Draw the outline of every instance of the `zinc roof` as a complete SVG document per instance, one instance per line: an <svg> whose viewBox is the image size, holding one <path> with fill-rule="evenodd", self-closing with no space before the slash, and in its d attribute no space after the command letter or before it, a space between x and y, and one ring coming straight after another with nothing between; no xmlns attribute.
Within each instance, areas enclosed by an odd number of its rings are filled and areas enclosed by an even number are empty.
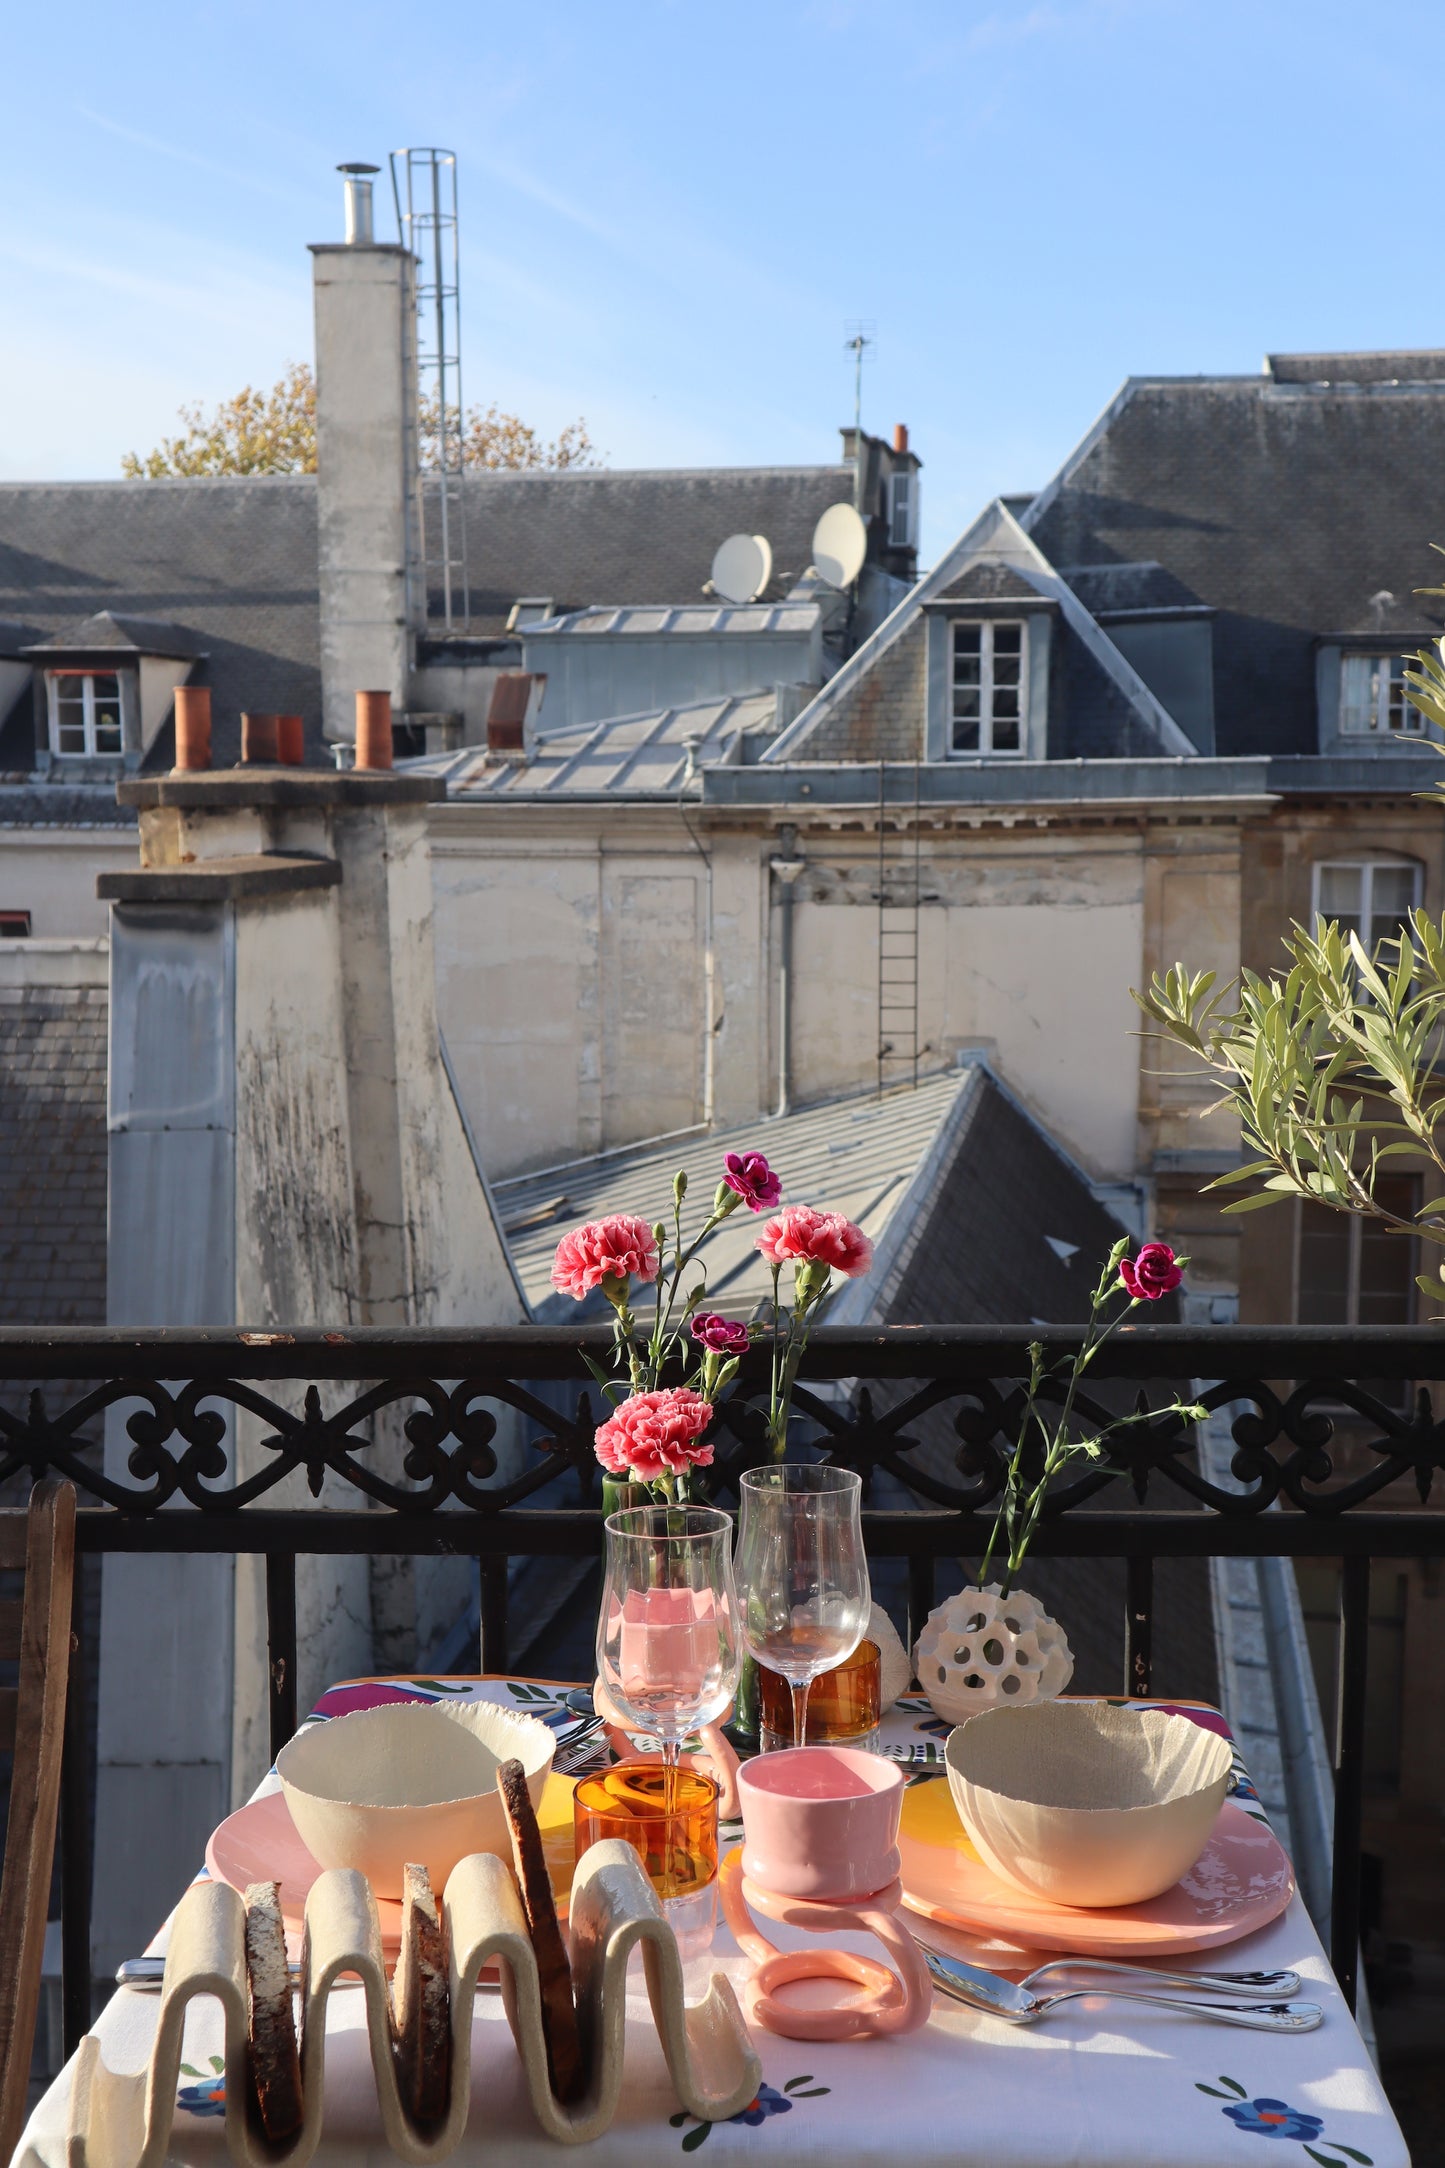
<svg viewBox="0 0 1445 2168"><path fill-rule="evenodd" d="M538 734L531 758L498 758L479 746L404 763L407 769L444 776L451 799L543 794L588 796L622 791L646 795L674 795L688 778L690 742L695 766L735 759L741 734L771 729L776 712L776 695L771 689Z"/></svg>
<svg viewBox="0 0 1445 2168"><path fill-rule="evenodd" d="M900 1205L908 1198L944 1126L980 1077L977 1070L952 1070L909 1089L839 1100L728 1132L691 1134L516 1178L494 1186L499 1213L526 1296L540 1322L561 1323L609 1313L600 1296L581 1306L552 1288L549 1272L560 1236L584 1222L616 1213L670 1221L673 1175L680 1169L689 1177L684 1227L702 1224L729 1152L762 1151L783 1180L783 1202L842 1212L880 1246ZM706 1268L709 1307L735 1318L747 1318L771 1293L771 1272L754 1247L765 1218L740 1206L709 1239L700 1261Z"/></svg>

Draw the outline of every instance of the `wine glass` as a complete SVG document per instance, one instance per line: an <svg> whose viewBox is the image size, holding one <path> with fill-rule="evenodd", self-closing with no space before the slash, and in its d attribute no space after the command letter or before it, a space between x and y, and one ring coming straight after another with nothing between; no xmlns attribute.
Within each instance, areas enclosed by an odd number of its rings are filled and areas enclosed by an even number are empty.
<svg viewBox="0 0 1445 2168"><path fill-rule="evenodd" d="M667 1505L632 1507L615 1513L606 1520L606 1565L596 1644L599 1675L618 1713L632 1725L661 1739L664 1765L664 1815L672 1816L681 1738L722 1715L736 1692L740 1658L736 1632L737 1602L731 1559L732 1520L715 1508Z"/></svg>
<svg viewBox="0 0 1445 2168"><path fill-rule="evenodd" d="M737 1566L743 1640L755 1660L782 1674L792 1690L794 1747L806 1744L807 1693L813 1678L852 1655L867 1628L872 1596L861 1532L861 1479L855 1472L831 1466L778 1464L742 1474Z"/></svg>

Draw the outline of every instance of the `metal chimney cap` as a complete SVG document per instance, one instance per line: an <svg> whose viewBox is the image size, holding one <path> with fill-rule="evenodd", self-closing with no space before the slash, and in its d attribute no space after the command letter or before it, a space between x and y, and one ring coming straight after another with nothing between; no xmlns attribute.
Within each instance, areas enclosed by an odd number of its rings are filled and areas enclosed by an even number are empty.
<svg viewBox="0 0 1445 2168"><path fill-rule="evenodd" d="M367 175L377 174L381 169L378 165L360 161L338 163L336 170L344 174Z"/></svg>

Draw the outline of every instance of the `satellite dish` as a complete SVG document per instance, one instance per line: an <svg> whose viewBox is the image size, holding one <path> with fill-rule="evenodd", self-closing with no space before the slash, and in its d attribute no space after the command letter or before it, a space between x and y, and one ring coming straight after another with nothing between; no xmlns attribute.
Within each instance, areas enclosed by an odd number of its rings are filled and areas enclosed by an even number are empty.
<svg viewBox="0 0 1445 2168"><path fill-rule="evenodd" d="M857 578L866 558L867 532L862 518L851 503L841 502L828 508L817 522L812 539L812 559L815 570L827 585L840 590L848 589Z"/></svg>
<svg viewBox="0 0 1445 2168"><path fill-rule="evenodd" d="M711 580L713 588L725 601L735 604L749 604L764 592L772 576L772 551L768 541L764 536L737 534L726 539L716 551L712 565Z"/></svg>

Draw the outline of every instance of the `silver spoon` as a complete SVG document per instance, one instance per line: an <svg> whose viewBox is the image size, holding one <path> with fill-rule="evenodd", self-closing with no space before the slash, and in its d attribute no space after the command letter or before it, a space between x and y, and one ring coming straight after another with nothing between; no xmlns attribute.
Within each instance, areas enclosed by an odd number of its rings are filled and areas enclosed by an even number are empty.
<svg viewBox="0 0 1445 2168"><path fill-rule="evenodd" d="M1201 2001L1163 1994L1153 1995L1112 1988L1077 1988L1042 1996L990 1972L919 1946L932 1981L943 1993L973 2008L1015 2024L1037 2023L1065 2002L1093 1997L1129 2001L1251 2029L1290 2033L1310 2032L1322 2024L1323 2012L1319 2005L1284 2001L1256 2004Z"/></svg>
<svg viewBox="0 0 1445 2168"><path fill-rule="evenodd" d="M1051 1960L1032 1970L1018 1984L1029 1992L1062 1976L1083 1974L1103 1976L1140 1985L1177 1987L1194 1992L1220 1992L1267 1999L1288 1998L1298 1994L1303 1982L1296 1971L1214 1971L1178 1972L1077 1955ZM911 1928L920 1947L953 1962L951 1953L925 1941Z"/></svg>

